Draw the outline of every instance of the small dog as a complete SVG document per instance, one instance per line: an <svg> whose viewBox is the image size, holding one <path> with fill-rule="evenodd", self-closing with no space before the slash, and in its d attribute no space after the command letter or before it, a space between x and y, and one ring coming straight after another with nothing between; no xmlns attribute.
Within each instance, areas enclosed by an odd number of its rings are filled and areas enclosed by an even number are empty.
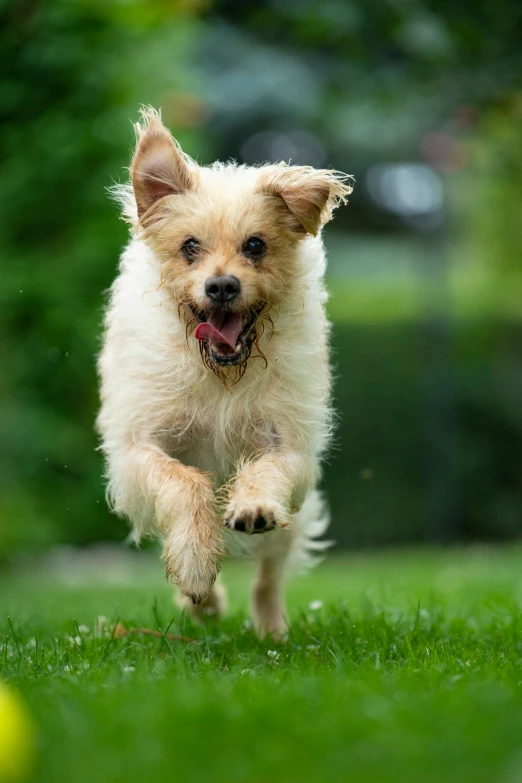
<svg viewBox="0 0 522 783"><path fill-rule="evenodd" d="M206 612L219 614L224 608L223 587L215 583L225 551L225 530L238 531L258 557L259 569L253 592L253 619L259 635L283 636L287 627L281 583L287 561L306 558L327 525L316 488L320 472L320 458L328 444L331 428L329 352L323 278L326 262L320 232L338 204L345 201L352 189L349 177L339 172L282 164L253 167L218 163L202 168L184 154L153 109L146 108L136 128L136 147L131 165L131 185L114 188L134 235L123 253L106 314L104 346L99 359L102 404L97 423L107 464L109 502L115 511L130 518L137 541L142 535L161 537L166 571L178 587L184 604L196 618Z"/></svg>

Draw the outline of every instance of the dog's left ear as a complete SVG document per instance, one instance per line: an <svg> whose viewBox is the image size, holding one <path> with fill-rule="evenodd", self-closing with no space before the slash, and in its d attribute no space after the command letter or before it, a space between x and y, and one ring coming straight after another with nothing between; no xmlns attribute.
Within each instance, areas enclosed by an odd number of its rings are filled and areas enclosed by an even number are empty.
<svg viewBox="0 0 522 783"><path fill-rule="evenodd" d="M353 189L351 176L336 171L315 169L305 166L288 166L283 163L260 170L260 190L267 195L282 199L289 213L291 228L298 233L316 235L321 227L331 219L334 209L341 203L345 203Z"/></svg>

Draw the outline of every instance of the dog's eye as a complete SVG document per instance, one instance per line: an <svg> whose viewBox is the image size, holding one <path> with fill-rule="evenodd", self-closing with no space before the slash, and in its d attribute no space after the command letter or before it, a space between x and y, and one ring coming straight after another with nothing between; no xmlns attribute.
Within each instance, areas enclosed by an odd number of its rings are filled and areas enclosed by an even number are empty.
<svg viewBox="0 0 522 783"><path fill-rule="evenodd" d="M246 240L242 247L242 252L244 256L251 260L256 261L263 257L267 249L265 242L258 237L252 236Z"/></svg>
<svg viewBox="0 0 522 783"><path fill-rule="evenodd" d="M200 245L197 239L191 237L183 243L181 250L187 261L192 262L196 259L200 251Z"/></svg>

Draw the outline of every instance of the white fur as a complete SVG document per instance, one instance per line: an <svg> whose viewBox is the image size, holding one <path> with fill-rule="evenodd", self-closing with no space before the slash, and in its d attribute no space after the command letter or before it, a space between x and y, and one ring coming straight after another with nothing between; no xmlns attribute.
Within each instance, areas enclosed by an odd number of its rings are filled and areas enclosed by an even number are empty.
<svg viewBox="0 0 522 783"><path fill-rule="evenodd" d="M105 322L105 341L99 361L102 404L97 422L107 463L108 497L113 510L130 518L136 536L158 536L168 541L167 565L183 593L203 602L211 589L223 552L220 507L226 515L247 507L267 509L276 519L278 530L250 537L243 533L232 533L260 556L261 570L254 599L260 632L284 633L285 619L278 586L285 561L303 564L307 552L325 546L312 540L323 533L328 523L315 489L320 472L319 461L328 445L331 429L330 382L328 347L329 327L324 308L327 297L323 281L326 262L321 236L305 235L296 245L298 275L273 317L275 330L267 329L259 342L268 363L252 357L240 382L228 388L202 363L196 339L186 336L186 326L161 283L163 259L158 258L138 229L121 257L119 273L111 289ZM247 203L261 170L220 164L198 171L204 188L220 195L223 204ZM202 544L193 537L194 516L207 520L215 514L219 528L201 534ZM136 227L136 208L131 190L123 189L124 211Z"/></svg>

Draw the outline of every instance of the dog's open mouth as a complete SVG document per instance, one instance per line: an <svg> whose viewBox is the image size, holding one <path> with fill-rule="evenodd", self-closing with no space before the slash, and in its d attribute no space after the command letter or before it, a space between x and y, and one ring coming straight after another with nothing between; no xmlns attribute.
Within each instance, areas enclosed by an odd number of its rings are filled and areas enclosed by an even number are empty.
<svg viewBox="0 0 522 783"><path fill-rule="evenodd" d="M242 363L248 358L252 345L255 325L262 308L250 310L244 313L226 310L216 310L207 314L193 310L198 321L198 325L194 333L196 339L207 343L210 358L219 365L234 365Z"/></svg>

